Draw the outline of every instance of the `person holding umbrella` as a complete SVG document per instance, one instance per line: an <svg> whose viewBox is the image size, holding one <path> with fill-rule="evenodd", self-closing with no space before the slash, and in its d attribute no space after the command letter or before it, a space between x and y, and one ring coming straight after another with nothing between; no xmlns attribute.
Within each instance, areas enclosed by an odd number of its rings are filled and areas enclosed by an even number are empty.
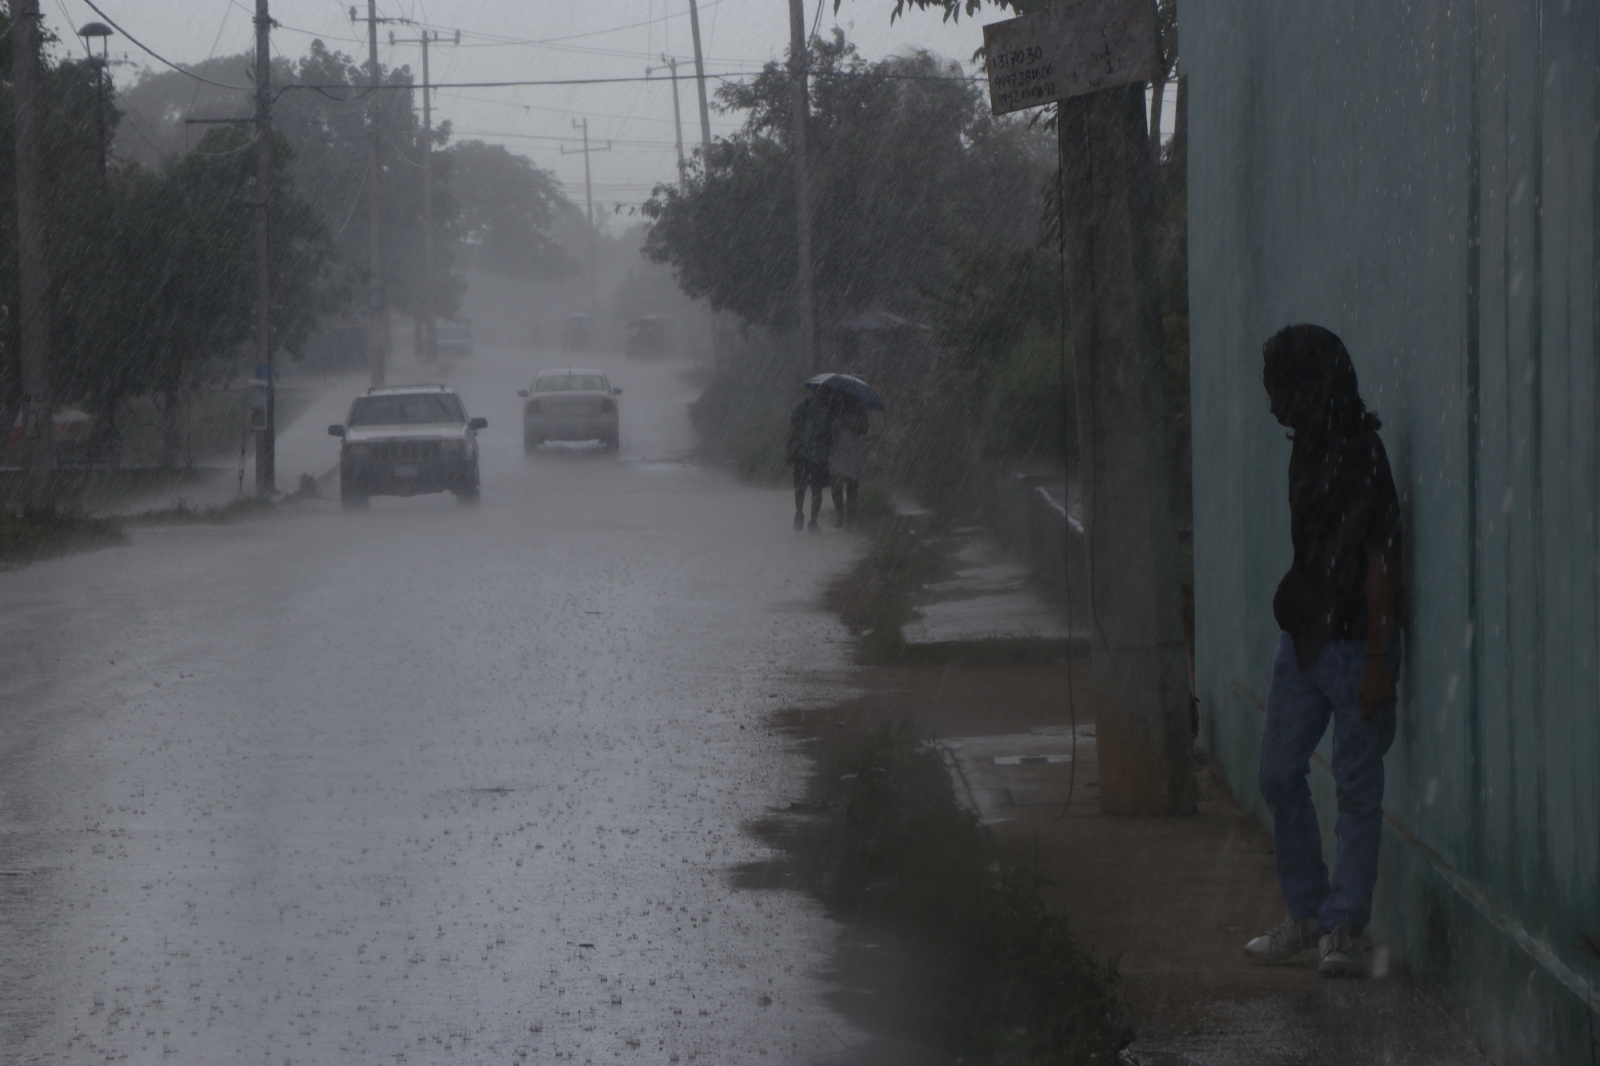
<svg viewBox="0 0 1600 1066"><path fill-rule="evenodd" d="M806 384L808 389L814 390L830 416L829 479L835 511L835 526L854 525L859 484L866 462L865 435L868 429L868 411L873 410L883 411L886 407L871 386L859 378L839 373L826 373L810 379Z"/></svg>
<svg viewBox="0 0 1600 1066"><path fill-rule="evenodd" d="M793 467L795 510L793 528L797 532L807 528L804 511L805 497L808 487L812 493L810 532L819 532L818 517L821 508L823 488L829 484L829 458L832 442L832 419L825 397L812 394L804 397L791 413L789 432L785 449L785 460Z"/></svg>

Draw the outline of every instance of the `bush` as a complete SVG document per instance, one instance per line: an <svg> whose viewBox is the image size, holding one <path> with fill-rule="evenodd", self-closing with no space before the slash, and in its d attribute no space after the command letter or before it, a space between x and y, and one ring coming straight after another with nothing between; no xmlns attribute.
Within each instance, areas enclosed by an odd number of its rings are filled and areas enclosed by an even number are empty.
<svg viewBox="0 0 1600 1066"><path fill-rule="evenodd" d="M690 417L700 439L702 451L710 458L731 465L741 477L757 481L780 482L788 475L784 455L790 410L802 397L801 383L809 376L792 344L753 329L744 336L738 350L713 368L701 397L690 405Z"/></svg>

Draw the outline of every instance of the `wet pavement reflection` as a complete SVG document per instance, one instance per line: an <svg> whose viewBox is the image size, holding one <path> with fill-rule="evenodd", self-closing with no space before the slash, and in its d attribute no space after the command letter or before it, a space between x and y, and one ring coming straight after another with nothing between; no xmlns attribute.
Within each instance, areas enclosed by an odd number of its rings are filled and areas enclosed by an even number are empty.
<svg viewBox="0 0 1600 1066"><path fill-rule="evenodd" d="M836 929L803 894L735 889L728 871L768 853L740 827L758 812L802 794L806 767L791 742L768 731L771 710L824 699L849 650L837 622L811 608L817 589L854 551L848 538L789 533L784 491L748 488L690 462L683 365L594 358L625 389L621 456L563 447L523 456L515 393L536 366L488 348L449 376L475 414L485 415L482 505L461 509L447 496L374 501L370 512L341 514L335 501L300 503L260 522L135 530L131 545L1 574L0 868L0 1026L0 1058L8 1062L813 1062L859 1045L863 1036L827 1005L823 971Z"/></svg>

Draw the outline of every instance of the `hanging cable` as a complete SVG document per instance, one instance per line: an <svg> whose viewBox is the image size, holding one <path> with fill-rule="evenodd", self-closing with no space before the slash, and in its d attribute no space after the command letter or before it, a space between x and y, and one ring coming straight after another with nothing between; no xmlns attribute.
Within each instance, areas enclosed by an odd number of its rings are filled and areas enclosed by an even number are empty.
<svg viewBox="0 0 1600 1066"><path fill-rule="evenodd" d="M91 0L83 0L86 4L111 26L137 47L152 57L174 70L198 81L218 87L245 92L253 92L255 87L234 85L215 81L197 74L174 63L145 45L117 23Z"/></svg>

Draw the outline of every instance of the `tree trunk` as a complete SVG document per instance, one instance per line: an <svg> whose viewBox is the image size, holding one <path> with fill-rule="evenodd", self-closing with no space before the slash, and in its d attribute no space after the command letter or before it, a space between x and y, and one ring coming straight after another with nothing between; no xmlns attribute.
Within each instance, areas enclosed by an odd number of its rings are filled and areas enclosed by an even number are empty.
<svg viewBox="0 0 1600 1066"><path fill-rule="evenodd" d="M1152 100L1150 116L1150 143L1153 162L1158 168L1161 162L1161 131L1165 93L1168 82L1164 74L1152 81Z"/></svg>
<svg viewBox="0 0 1600 1066"><path fill-rule="evenodd" d="M1172 142L1174 153L1186 148L1188 111L1187 102L1187 75L1181 75L1177 80L1177 88L1175 106L1175 128Z"/></svg>
<svg viewBox="0 0 1600 1066"><path fill-rule="evenodd" d="M175 469L181 466L183 459L182 436L179 423L180 401L179 388L174 384L170 384L162 389L162 467L169 469Z"/></svg>

